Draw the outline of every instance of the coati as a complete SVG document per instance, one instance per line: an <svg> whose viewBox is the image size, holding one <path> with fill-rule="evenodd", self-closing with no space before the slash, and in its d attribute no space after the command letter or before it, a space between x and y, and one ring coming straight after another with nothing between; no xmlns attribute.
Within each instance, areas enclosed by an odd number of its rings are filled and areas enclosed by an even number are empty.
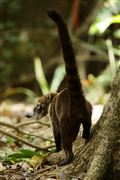
<svg viewBox="0 0 120 180"><path fill-rule="evenodd" d="M47 10L48 15L56 24L57 25L64 59L67 79L67 88L62 91L59 93L49 93L51 94L41 96L37 104L34 108L32 114L28 114L27 117L30 117L36 114L38 118L42 118L44 116L48 114L52 122L53 130L54 137L56 146L56 150L59 151L61 150L61 146L63 147L66 155L65 159L61 160L59 164L60 165L64 165L70 163L73 158L73 156L72 145L75 140L77 136L79 131L80 126L81 122L83 126L83 133L82 137L88 140L90 136L91 118L92 111L92 107L90 103L86 100L82 89L82 85L79 77L76 62L75 55L70 38L68 31L67 26L64 21L60 14L54 10Z"/></svg>

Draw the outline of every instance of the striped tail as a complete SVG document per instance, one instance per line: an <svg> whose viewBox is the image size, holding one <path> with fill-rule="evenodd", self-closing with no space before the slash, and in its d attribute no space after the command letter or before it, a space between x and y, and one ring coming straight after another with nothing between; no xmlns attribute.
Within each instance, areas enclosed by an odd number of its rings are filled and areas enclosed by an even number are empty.
<svg viewBox="0 0 120 180"><path fill-rule="evenodd" d="M72 45L68 31L67 26L62 17L56 11L52 10L48 10L47 12L49 16L56 24L58 28L59 35L62 48L66 71L68 84L68 88L70 95L71 102L72 101L76 101L77 98L77 103L80 100L82 104L84 101L84 96L82 88L82 84L81 84L76 63L75 55L74 50L72 46Z"/></svg>

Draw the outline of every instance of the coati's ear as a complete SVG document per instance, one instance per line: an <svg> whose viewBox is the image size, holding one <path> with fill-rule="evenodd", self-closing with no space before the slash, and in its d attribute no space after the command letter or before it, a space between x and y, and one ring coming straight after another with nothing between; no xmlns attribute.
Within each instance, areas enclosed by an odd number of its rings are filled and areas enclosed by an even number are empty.
<svg viewBox="0 0 120 180"><path fill-rule="evenodd" d="M50 94L46 94L45 96L48 103L52 102L51 101L51 94L49 93Z"/></svg>

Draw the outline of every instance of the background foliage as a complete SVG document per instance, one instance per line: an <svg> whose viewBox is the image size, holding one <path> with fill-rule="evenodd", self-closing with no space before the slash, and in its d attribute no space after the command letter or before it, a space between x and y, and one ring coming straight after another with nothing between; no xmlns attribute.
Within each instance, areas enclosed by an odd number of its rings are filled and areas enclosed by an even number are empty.
<svg viewBox="0 0 120 180"><path fill-rule="evenodd" d="M116 72L116 69L120 61L120 5L119 0L65 0L58 1L54 0L47 1L39 0L0 0L0 85L0 156L0 173L9 169L16 171L19 165L21 171L21 175L25 174L29 174L41 168L44 163L45 156L54 151L54 145L53 136L47 118L43 118L40 122L33 119L27 122L24 116L25 113L33 108L33 104L40 95L50 92L59 91L66 87L66 78L63 60L55 24L46 16L46 9L50 7L59 11L67 22L78 62L78 67L80 75L87 98L93 103L93 124L95 123L102 111L103 105L108 97L111 87L111 82ZM39 152L34 150L38 144L39 144ZM74 6L74 2L78 2L78 6ZM45 146L47 150L40 150Z"/></svg>
<svg viewBox="0 0 120 180"><path fill-rule="evenodd" d="M58 90L61 83L61 87L60 89L64 87L64 82L62 86L64 72L60 67L59 72L63 74L61 80L57 79L59 73L54 74L55 69L62 63L61 58L59 51L58 39L57 35L54 31L54 27L52 22L50 20L45 14L45 10L49 6L49 2L45 3L42 2L42 6L38 6L41 4L41 1L34 1L30 0L29 8L26 1L20 0L13 0L12 2L9 0L1 0L0 3L0 49L1 53L0 62L0 85L1 83L0 89L1 93L7 89L13 87L21 87L28 88L32 90L38 94L47 92L50 90L50 85L51 81L56 82L55 89L53 87L52 90L54 91ZM90 27L87 36L79 38L90 45L94 46L89 50L87 59L84 63L84 72L83 79L87 79L87 75L92 74L96 76L106 67L109 69L106 65L111 64L110 68L109 73L104 73L103 77L100 78L103 86L109 86L110 81L111 81L110 71L115 72L115 68L116 60L118 61L120 56L120 45L119 47L120 31L119 27L120 19L120 5L118 0L109 0L104 2L104 7L98 11L96 18ZM50 1L54 4L54 8L59 9L66 19L68 19L71 13L72 3L71 1L58 3L54 3L54 1ZM39 76L39 84L35 77L40 68L34 68L34 62L37 55L41 59L42 67L46 77L45 85L39 86L43 78ZM98 53L92 51L94 47L105 54L107 56L102 58L97 56L92 56ZM74 37L79 36L79 27L78 30L72 32ZM75 43L75 47L78 55L82 52L80 48L77 48L77 44ZM26 94L22 88L19 92L16 88L17 92ZM53 73L56 79L52 81L53 75ZM71 20L70 21L71 25L74 27ZM66 7L66 13L63 11ZM80 43L78 38L77 43ZM83 3L81 0L81 4ZM27 10L27 14L25 13ZM5 93L8 95L9 93Z"/></svg>

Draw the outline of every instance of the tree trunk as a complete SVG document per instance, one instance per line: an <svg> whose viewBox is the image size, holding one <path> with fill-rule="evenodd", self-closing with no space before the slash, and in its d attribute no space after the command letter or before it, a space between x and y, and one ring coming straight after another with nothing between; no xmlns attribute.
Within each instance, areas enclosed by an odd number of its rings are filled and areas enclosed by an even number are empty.
<svg viewBox="0 0 120 180"><path fill-rule="evenodd" d="M120 141L120 66L113 81L110 98L109 99L103 110L103 112L99 120L96 125L92 128L91 134L91 138L87 144L83 143L83 142L82 138L78 138L75 143L74 146L74 152L75 156L73 162L66 166L62 167L59 168L59 172L63 172L64 173L68 176L75 177L86 180L104 180L102 179L109 180L118 180L120 176L120 145L119 147Z"/></svg>

